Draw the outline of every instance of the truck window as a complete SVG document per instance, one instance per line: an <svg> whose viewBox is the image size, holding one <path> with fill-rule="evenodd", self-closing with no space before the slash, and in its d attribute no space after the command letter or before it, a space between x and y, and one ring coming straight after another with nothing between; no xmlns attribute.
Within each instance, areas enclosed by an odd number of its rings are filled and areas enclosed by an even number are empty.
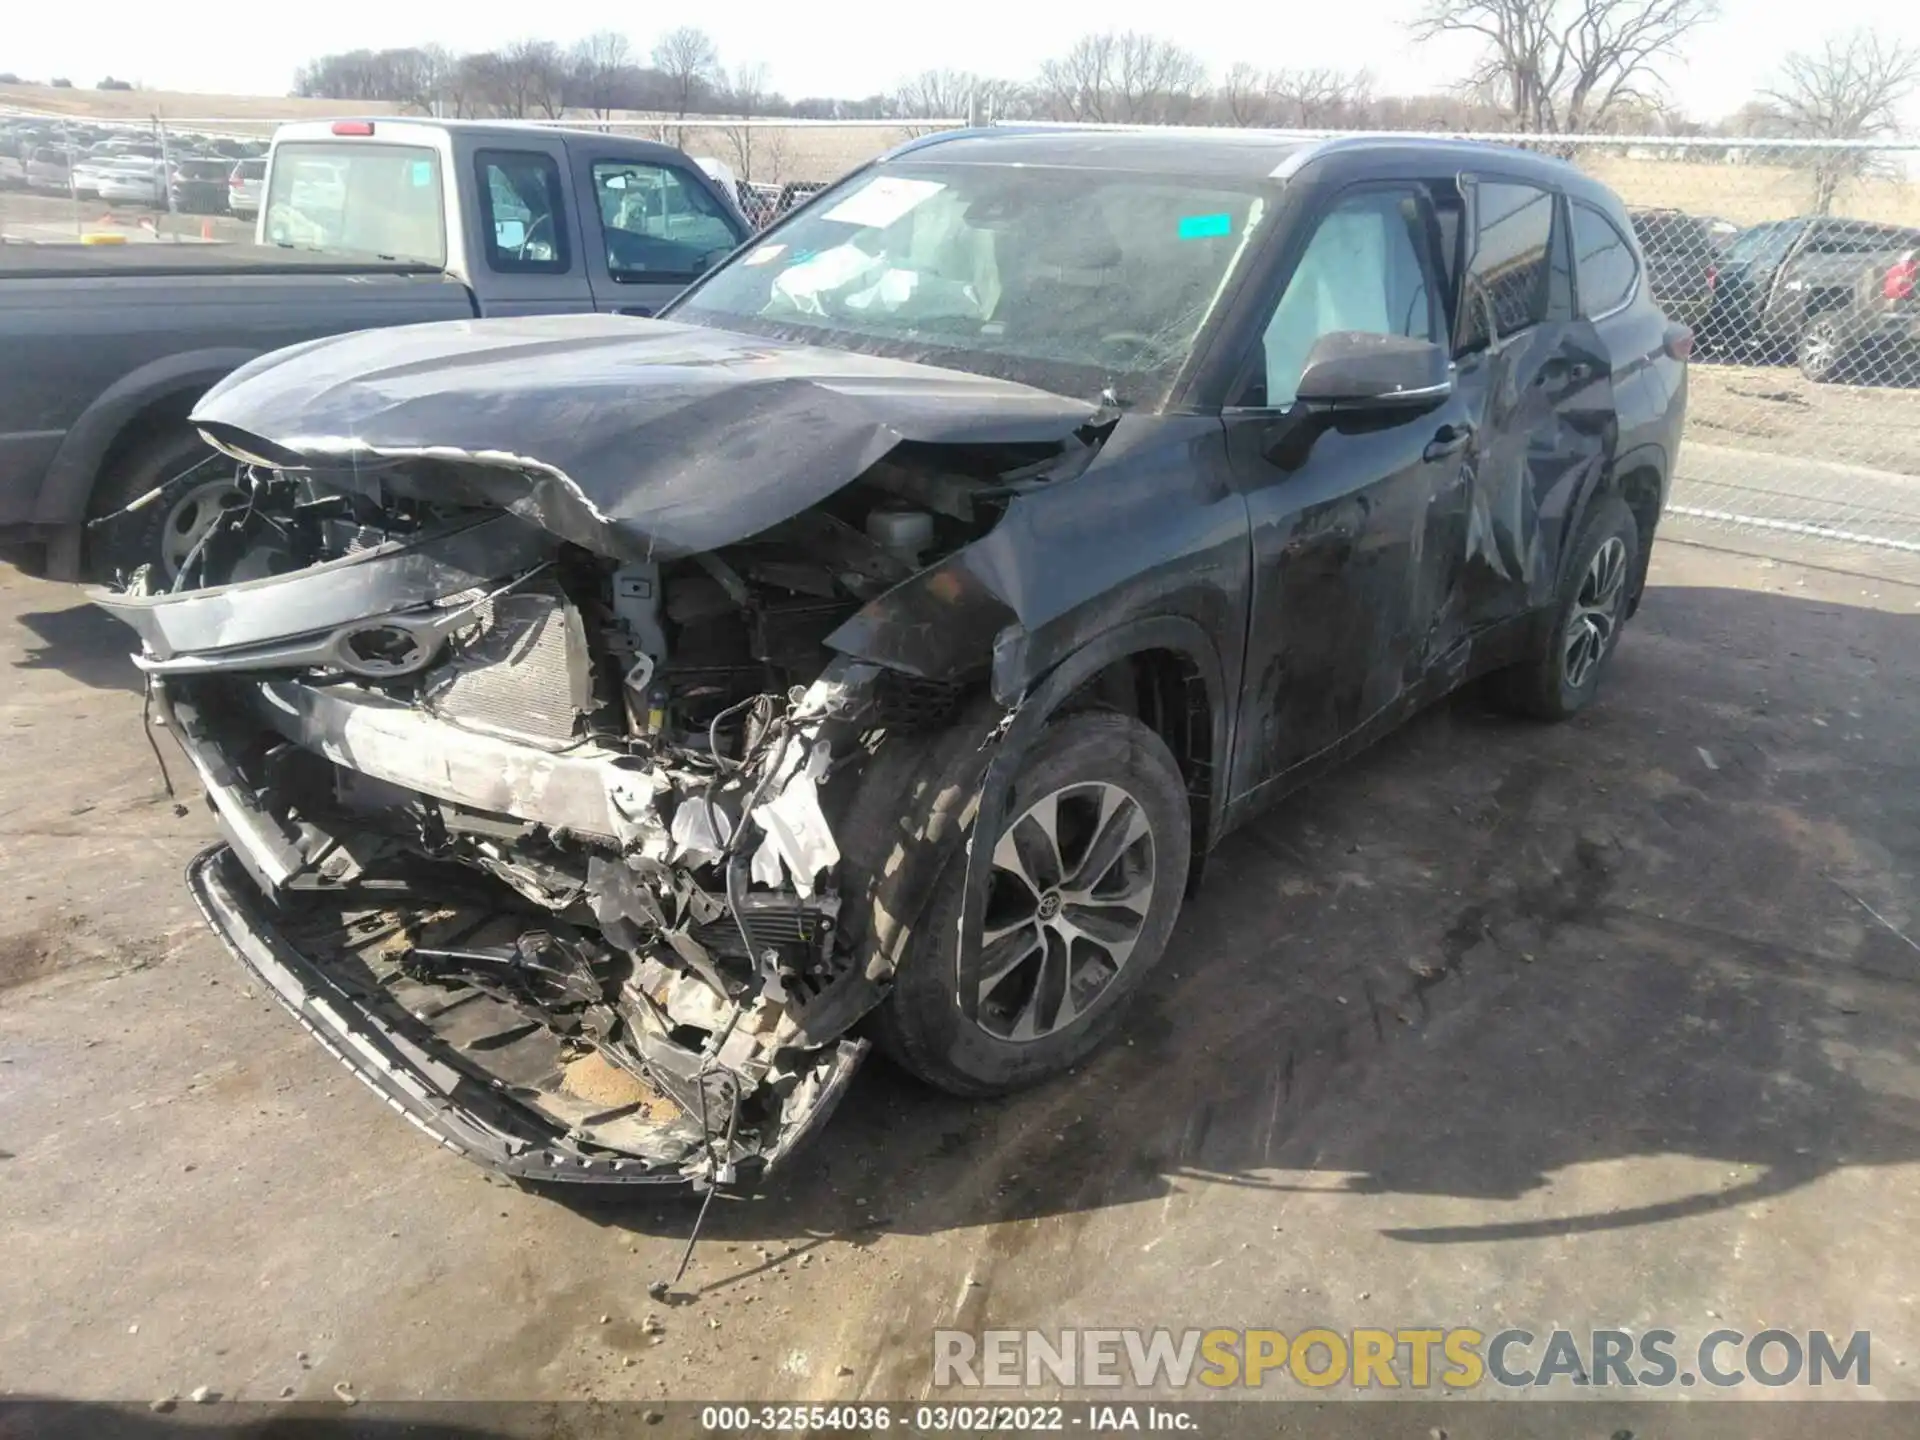
<svg viewBox="0 0 1920 1440"><path fill-rule="evenodd" d="M475 161L483 226L483 238L489 267L501 274L564 274L570 267L570 248L560 170L555 160L543 152L484 150L476 153Z"/></svg>
<svg viewBox="0 0 1920 1440"><path fill-rule="evenodd" d="M1293 403L1310 349L1320 337L1343 330L1437 340L1429 271L1427 231L1417 200L1410 194L1379 190L1343 200L1319 222L1264 330L1257 372L1238 401L1240 405L1281 407Z"/></svg>
<svg viewBox="0 0 1920 1440"><path fill-rule="evenodd" d="M1630 244L1606 215L1582 202L1574 201L1570 208L1581 315L1587 318L1599 318L1622 308L1632 296L1638 271Z"/></svg>
<svg viewBox="0 0 1920 1440"><path fill-rule="evenodd" d="M264 233L269 243L293 249L346 252L443 266L446 258L440 165L433 149L371 142L349 143L297 141L277 146L271 161Z"/></svg>
<svg viewBox="0 0 1920 1440"><path fill-rule="evenodd" d="M1481 181L1475 185L1475 241L1464 288L1462 351L1488 344L1487 320L1490 309L1495 335L1510 335L1547 318L1554 203L1551 193L1529 185L1500 181Z"/></svg>
<svg viewBox="0 0 1920 1440"><path fill-rule="evenodd" d="M706 188L690 180L674 167L627 161L602 161L592 164L593 185L607 247L607 267L614 281L650 281L699 275L730 253L744 237L736 223Z"/></svg>

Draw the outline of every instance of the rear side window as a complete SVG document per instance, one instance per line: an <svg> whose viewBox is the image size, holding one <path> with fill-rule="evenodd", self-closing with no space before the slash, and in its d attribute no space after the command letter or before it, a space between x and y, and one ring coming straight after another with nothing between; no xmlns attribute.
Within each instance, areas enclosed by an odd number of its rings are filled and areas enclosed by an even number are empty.
<svg viewBox="0 0 1920 1440"><path fill-rule="evenodd" d="M1481 181L1475 185L1475 242L1463 292L1462 350L1485 346L1494 335L1511 335L1547 318L1554 205L1552 194L1536 187L1503 181ZM1494 332L1487 332L1490 317Z"/></svg>
<svg viewBox="0 0 1920 1440"><path fill-rule="evenodd" d="M554 158L540 152L482 150L475 157L486 253L490 269L503 274L559 274L571 267L560 170Z"/></svg>
<svg viewBox="0 0 1920 1440"><path fill-rule="evenodd" d="M1630 244L1610 220L1601 212L1577 200L1570 206L1580 312L1585 318L1598 318L1619 309L1632 297L1638 270Z"/></svg>

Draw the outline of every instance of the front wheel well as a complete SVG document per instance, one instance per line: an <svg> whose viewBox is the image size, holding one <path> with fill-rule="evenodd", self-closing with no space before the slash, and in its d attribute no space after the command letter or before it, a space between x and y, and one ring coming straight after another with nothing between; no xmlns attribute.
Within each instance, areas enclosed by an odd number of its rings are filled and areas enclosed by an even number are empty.
<svg viewBox="0 0 1920 1440"><path fill-rule="evenodd" d="M1118 658L1090 678L1063 709L1094 705L1136 717L1164 741L1177 762L1189 797L1193 858L1188 879L1191 890L1214 838L1210 825L1216 780L1213 703L1201 668L1188 656L1174 649L1141 650Z"/></svg>
<svg viewBox="0 0 1920 1440"><path fill-rule="evenodd" d="M113 436L96 467L86 507L88 518L97 518L102 512L102 481L114 474L128 458L170 430L187 430L189 417L203 390L196 386L160 395L149 401L127 419Z"/></svg>

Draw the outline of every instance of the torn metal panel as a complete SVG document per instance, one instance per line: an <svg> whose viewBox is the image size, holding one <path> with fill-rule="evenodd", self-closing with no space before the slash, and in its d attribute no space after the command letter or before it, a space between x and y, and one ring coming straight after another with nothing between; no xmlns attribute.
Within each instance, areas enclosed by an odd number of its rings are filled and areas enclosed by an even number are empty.
<svg viewBox="0 0 1920 1440"><path fill-rule="evenodd" d="M404 460L459 462L474 496L531 519L556 535L608 554L644 560L709 551L787 520L846 485L903 442L954 444L1058 441L1097 417L1098 406L1017 383L900 361L672 323L583 314L460 323L333 337L237 371L202 398L192 418L216 444L249 460L354 473Z"/></svg>

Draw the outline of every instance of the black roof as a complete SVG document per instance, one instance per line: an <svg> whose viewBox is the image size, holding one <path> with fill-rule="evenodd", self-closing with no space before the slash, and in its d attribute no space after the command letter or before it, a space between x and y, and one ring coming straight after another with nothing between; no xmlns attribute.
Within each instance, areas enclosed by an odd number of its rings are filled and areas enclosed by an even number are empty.
<svg viewBox="0 0 1920 1440"><path fill-rule="evenodd" d="M1605 189L1567 162L1519 148L1478 141L1389 134L1359 135L1314 139L1254 130L1059 128L1027 129L1017 126L944 132L908 142L883 159L908 161L925 159L945 164L1019 165L1167 172L1221 179L1267 179L1283 166L1289 174L1309 164L1349 162L1357 172L1389 169L1399 162L1431 166L1438 160L1456 170L1489 170L1577 191Z"/></svg>

